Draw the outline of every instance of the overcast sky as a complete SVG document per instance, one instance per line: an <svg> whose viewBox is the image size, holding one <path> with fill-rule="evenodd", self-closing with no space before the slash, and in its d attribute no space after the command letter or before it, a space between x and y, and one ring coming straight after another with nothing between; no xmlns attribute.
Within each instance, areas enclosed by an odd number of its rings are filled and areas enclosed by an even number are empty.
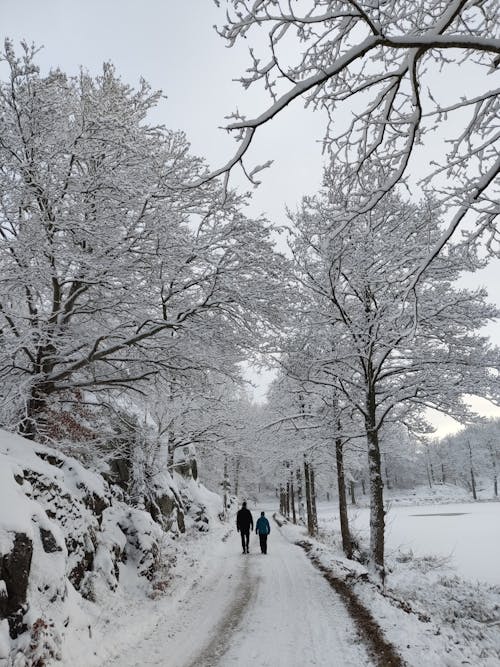
<svg viewBox="0 0 500 667"><path fill-rule="evenodd" d="M16 42L23 39L44 47L39 55L40 66L45 70L58 66L68 73L77 73L81 65L94 75L99 72L104 61L112 61L123 79L134 86L142 76L156 89L162 89L167 98L161 104L154 119L171 128L185 131L194 153L205 157L214 169L225 163L234 149L234 140L219 128L224 124L224 116L237 108L249 116L263 109L267 99L262 92L244 91L234 79L241 75L249 61L245 47L228 49L212 27L224 21L224 13L209 0L0 0L0 24L3 38L10 37ZM322 166L320 141L324 126L320 115L301 109L297 104L261 130L249 156L249 167L274 159L273 167L260 174L262 185L253 193L252 214L264 213L275 223L285 222L285 204L293 208L304 194L315 192L320 187ZM500 266L497 260L473 282L487 286L492 301L500 305ZM495 344L500 344L500 323L487 328ZM264 373L260 392L265 385Z"/></svg>

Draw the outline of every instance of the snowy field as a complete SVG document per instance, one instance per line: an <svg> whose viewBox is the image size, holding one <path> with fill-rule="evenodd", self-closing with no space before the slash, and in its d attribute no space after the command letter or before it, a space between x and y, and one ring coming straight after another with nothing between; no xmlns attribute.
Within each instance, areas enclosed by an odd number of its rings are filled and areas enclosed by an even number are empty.
<svg viewBox="0 0 500 667"><path fill-rule="evenodd" d="M387 518L386 548L388 555L412 551L415 556L424 556L431 555L449 559L449 565L455 569L457 575L472 582L481 581L492 584L500 585L500 502L495 502L435 504L404 506L389 506ZM334 503L321 503L318 507L318 516L321 530L338 530L338 512ZM368 539L369 508L350 509L350 516L354 533L358 533L364 541Z"/></svg>

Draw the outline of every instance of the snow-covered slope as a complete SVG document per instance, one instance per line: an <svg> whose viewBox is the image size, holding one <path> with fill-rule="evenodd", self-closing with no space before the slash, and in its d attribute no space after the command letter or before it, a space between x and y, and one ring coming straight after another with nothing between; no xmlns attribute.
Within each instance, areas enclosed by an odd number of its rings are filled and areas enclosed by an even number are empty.
<svg viewBox="0 0 500 667"><path fill-rule="evenodd" d="M51 659L65 659L65 645L91 638L93 625L100 615L100 608L104 601L109 607L109 597L131 595L138 597L153 596L168 587L169 571L175 560L180 531L206 531L220 506L220 498L205 489L193 479L173 478L164 473L160 504L166 514L155 521L147 510L127 505L122 489L111 485L100 475L85 469L79 462L52 449L0 430L0 665L40 665Z"/></svg>

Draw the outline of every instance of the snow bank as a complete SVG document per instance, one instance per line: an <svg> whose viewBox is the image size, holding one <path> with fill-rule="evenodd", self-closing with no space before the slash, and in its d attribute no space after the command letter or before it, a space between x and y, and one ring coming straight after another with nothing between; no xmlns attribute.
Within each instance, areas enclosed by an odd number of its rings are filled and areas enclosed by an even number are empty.
<svg viewBox="0 0 500 667"><path fill-rule="evenodd" d="M466 580L456 575L450 558L444 558L432 551L434 545L429 542L425 545L430 553L416 556L413 551L389 550L385 557L387 574L384 591L370 581L368 571L359 563L347 560L342 553L338 523L334 523L335 509L324 507L319 509L320 535L316 541L306 537L304 530L287 524L282 529L289 540L297 542L306 538L312 545L310 555L315 558L336 577L348 582L358 598L377 620L389 641L396 646L409 666L421 667L425 655L425 664L436 666L453 667L460 664L469 664L492 667L500 665L500 586ZM365 546L368 534L361 532L357 536ZM455 508L447 504L440 512L446 512ZM490 530L494 534L496 522L490 520ZM388 518L389 534L394 525L390 519L391 511ZM487 504L479 502L478 509L488 509ZM448 520L447 516L437 515L442 522ZM435 505L425 509L437 511ZM490 503L493 508L497 509L497 503ZM457 518L452 513L451 522Z"/></svg>

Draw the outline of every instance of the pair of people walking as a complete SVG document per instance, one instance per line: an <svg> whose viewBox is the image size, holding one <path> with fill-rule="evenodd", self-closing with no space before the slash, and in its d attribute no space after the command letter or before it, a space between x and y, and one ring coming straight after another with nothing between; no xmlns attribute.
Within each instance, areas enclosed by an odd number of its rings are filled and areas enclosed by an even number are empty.
<svg viewBox="0 0 500 667"><path fill-rule="evenodd" d="M248 510L246 502L243 502L241 508L238 512L236 521L237 531L240 532L242 544L243 553L249 553L249 542L250 530L253 530L254 526L253 519L251 512ZM267 554L267 538L270 533L270 525L268 520L263 510L256 524L256 533L259 537L261 551L263 554Z"/></svg>

